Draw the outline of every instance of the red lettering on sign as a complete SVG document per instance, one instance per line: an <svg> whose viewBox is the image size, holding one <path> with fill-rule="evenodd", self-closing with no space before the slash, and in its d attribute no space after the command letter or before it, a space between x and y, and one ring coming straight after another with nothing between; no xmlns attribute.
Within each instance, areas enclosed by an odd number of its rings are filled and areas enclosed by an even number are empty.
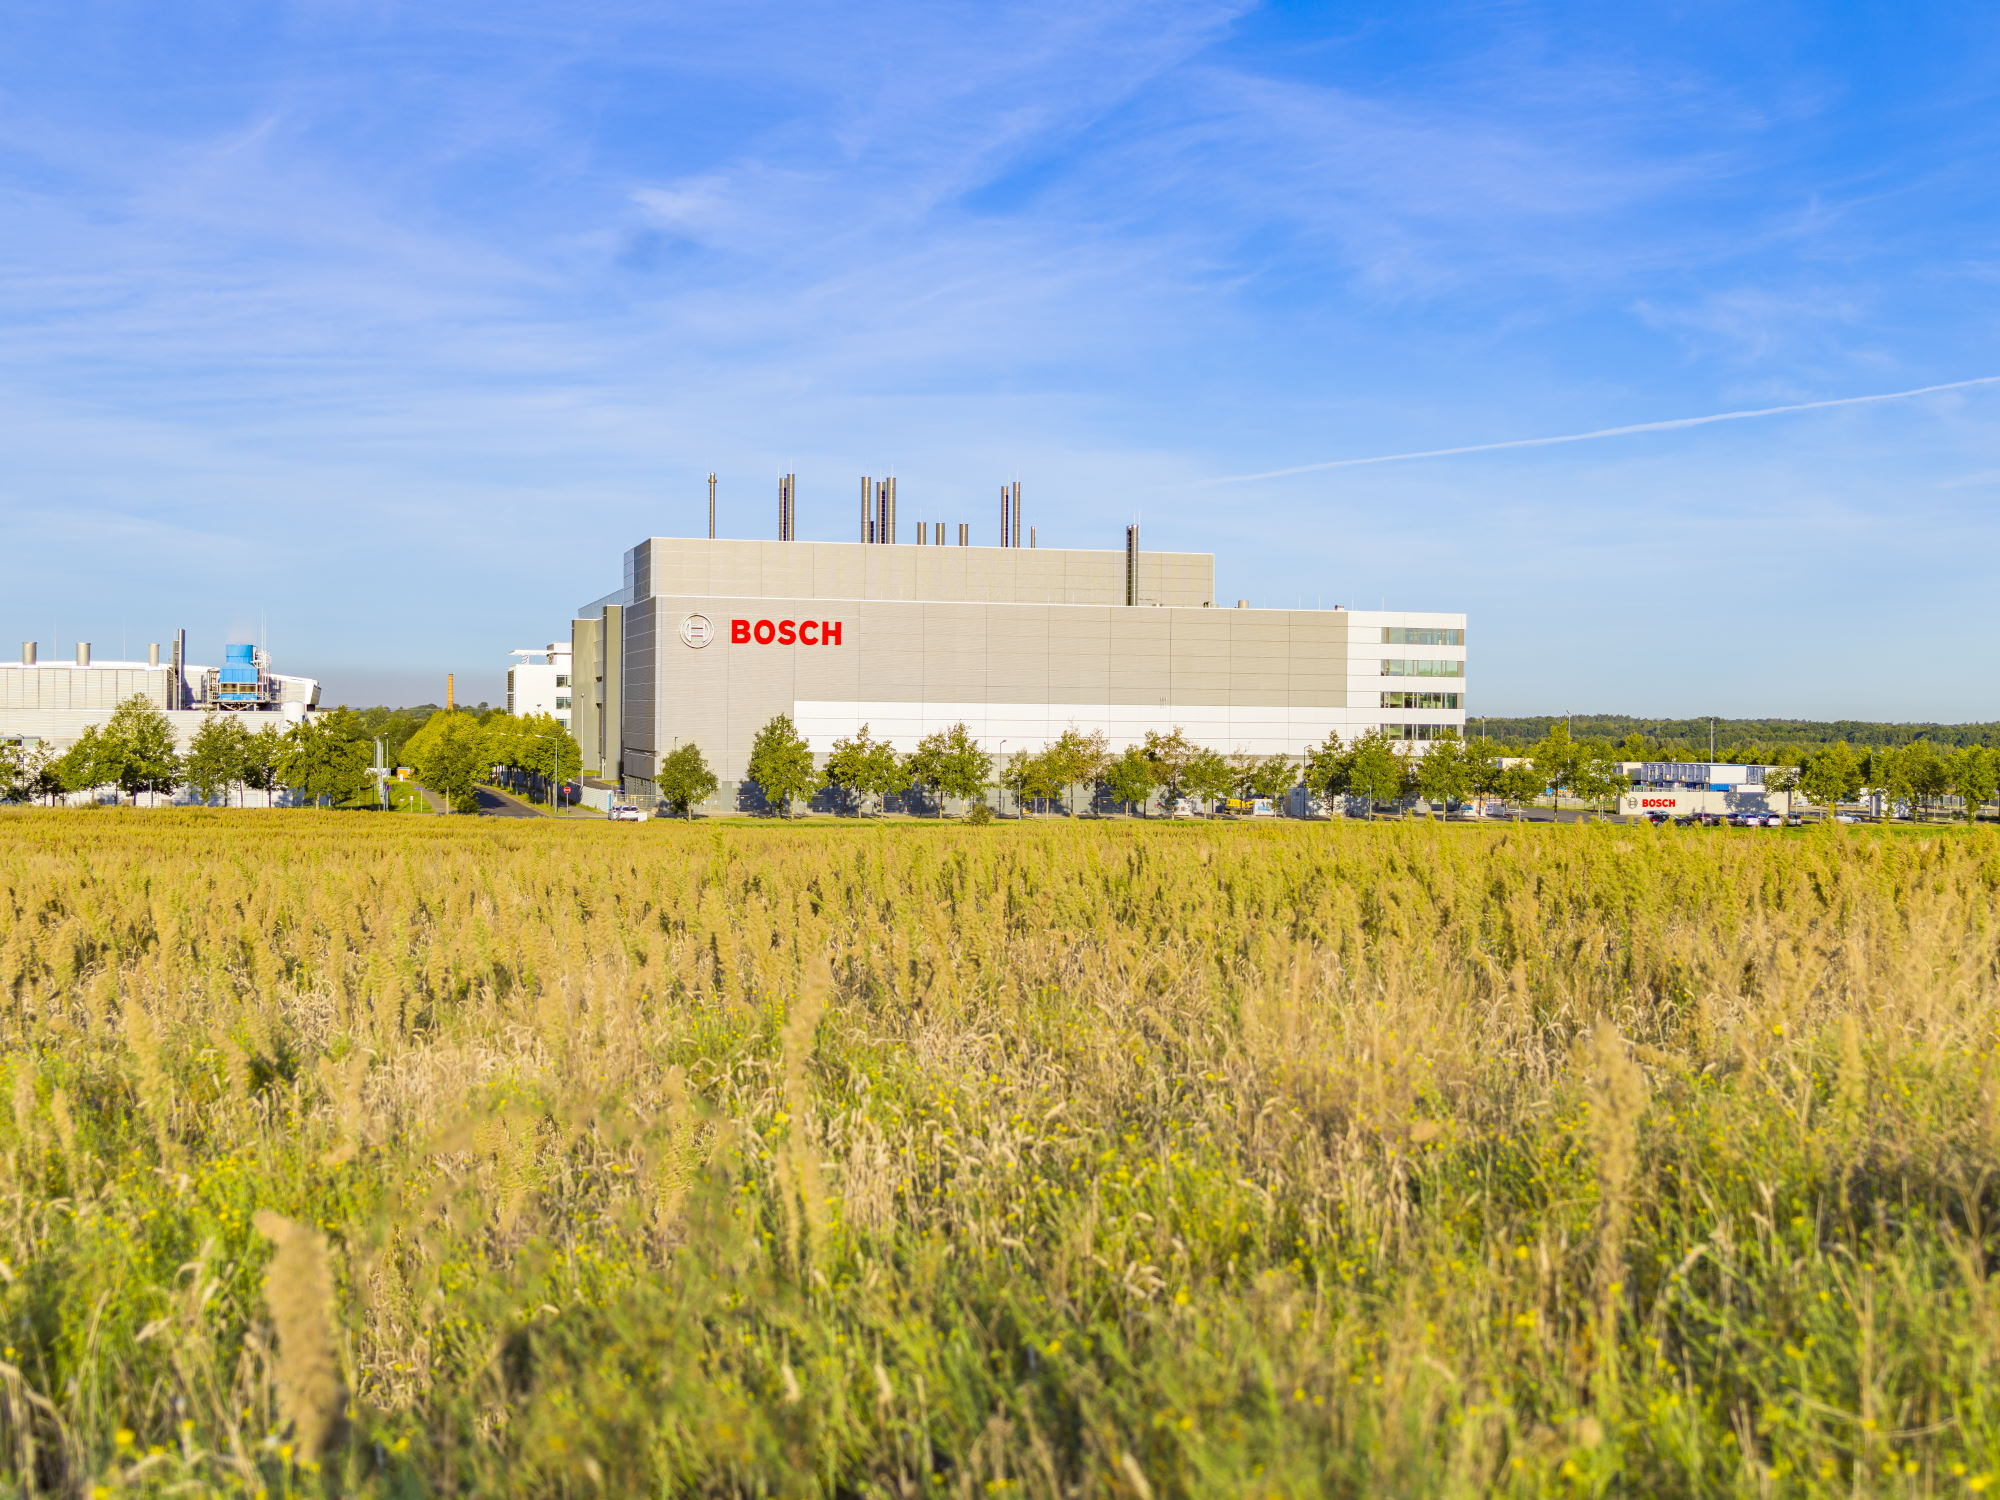
<svg viewBox="0 0 2000 1500"><path fill-rule="evenodd" d="M842 644L842 621L749 620L732 619L729 638L732 643L825 645L836 646Z"/></svg>
<svg viewBox="0 0 2000 1500"><path fill-rule="evenodd" d="M1677 799L1671 798L1642 798L1640 804L1642 808L1672 808L1677 806Z"/></svg>

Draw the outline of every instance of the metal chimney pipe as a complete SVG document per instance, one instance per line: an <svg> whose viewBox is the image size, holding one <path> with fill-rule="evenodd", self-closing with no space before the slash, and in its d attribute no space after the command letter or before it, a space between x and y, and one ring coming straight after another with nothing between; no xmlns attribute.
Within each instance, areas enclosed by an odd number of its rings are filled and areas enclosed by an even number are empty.
<svg viewBox="0 0 2000 1500"><path fill-rule="evenodd" d="M1001 513L1000 546L1004 548L1010 545L1011 525L1011 496L1010 487L1004 484L1001 488Z"/></svg>
<svg viewBox="0 0 2000 1500"><path fill-rule="evenodd" d="M871 476L862 476L860 498L860 535L859 540L863 543L872 543L874 539L871 512L871 501L873 482Z"/></svg>
<svg viewBox="0 0 2000 1500"><path fill-rule="evenodd" d="M969 545L969 532L970 528L968 523L958 523L958 545L963 546Z"/></svg>
<svg viewBox="0 0 2000 1500"><path fill-rule="evenodd" d="M149 643L148 652L148 665L157 668L160 664L160 643Z"/></svg>
<svg viewBox="0 0 2000 1500"><path fill-rule="evenodd" d="M1021 544L1021 530L1022 512L1021 487L1019 481L1011 483L1012 513L1012 529L1010 545L1018 548Z"/></svg>
<svg viewBox="0 0 2000 1500"><path fill-rule="evenodd" d="M21 660L23 665L32 666L36 664L38 653L38 643L33 641L23 641L21 648Z"/></svg>
<svg viewBox="0 0 2000 1500"><path fill-rule="evenodd" d="M1126 527L1125 563L1126 606L1134 606L1138 603L1137 566L1140 538L1140 527L1135 523Z"/></svg>
<svg viewBox="0 0 2000 1500"><path fill-rule="evenodd" d="M890 544L895 544L898 537L897 514L897 480L892 476L886 480L887 508L887 524L886 531L887 539Z"/></svg>
<svg viewBox="0 0 2000 1500"><path fill-rule="evenodd" d="M91 656L91 643L81 641L76 644L75 654L77 666L90 666Z"/></svg>
<svg viewBox="0 0 2000 1500"><path fill-rule="evenodd" d="M1029 547L1033 548L1037 546L1035 528L1029 527Z"/></svg>
<svg viewBox="0 0 2000 1500"><path fill-rule="evenodd" d="M708 539L716 539L716 506L717 474L712 470L708 476Z"/></svg>

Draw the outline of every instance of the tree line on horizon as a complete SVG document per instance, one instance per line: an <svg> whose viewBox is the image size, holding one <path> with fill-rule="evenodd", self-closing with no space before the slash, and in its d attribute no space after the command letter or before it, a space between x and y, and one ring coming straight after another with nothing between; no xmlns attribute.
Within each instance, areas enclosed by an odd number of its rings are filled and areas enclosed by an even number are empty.
<svg viewBox="0 0 2000 1500"><path fill-rule="evenodd" d="M1476 716L1467 723L1482 735L1510 747L1510 754L1543 741L1556 726L1566 726L1576 738L1614 742L1628 760L1801 765L1813 749L1840 742L1858 751L1902 747L1923 739L1944 750L1969 746L2000 747L2000 721L1948 723L1717 717L1660 718L1611 714L1531 715L1527 716ZM1711 724L1714 732L1714 755L1710 754Z"/></svg>

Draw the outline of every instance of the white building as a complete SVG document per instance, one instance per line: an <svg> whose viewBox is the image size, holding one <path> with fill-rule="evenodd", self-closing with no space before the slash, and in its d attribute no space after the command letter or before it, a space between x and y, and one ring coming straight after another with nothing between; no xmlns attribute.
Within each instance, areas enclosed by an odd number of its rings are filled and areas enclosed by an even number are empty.
<svg viewBox="0 0 2000 1500"><path fill-rule="evenodd" d="M59 753L75 743L87 728L104 725L120 704L137 695L164 713L183 751L202 722L215 713L240 713L249 729L284 728L301 721L318 706L318 681L271 672L263 650L249 645L226 646L224 666L212 667L186 662L184 635L177 635L165 657L159 644L149 646L146 661L98 660L88 642L77 643L73 661L41 661L36 642L23 642L20 662L0 662L0 741L32 749L45 745Z"/></svg>
<svg viewBox="0 0 2000 1500"><path fill-rule="evenodd" d="M517 717L539 714L550 714L567 730L572 723L571 645L550 643L547 647L516 649L509 654L518 661L507 673L506 712Z"/></svg>

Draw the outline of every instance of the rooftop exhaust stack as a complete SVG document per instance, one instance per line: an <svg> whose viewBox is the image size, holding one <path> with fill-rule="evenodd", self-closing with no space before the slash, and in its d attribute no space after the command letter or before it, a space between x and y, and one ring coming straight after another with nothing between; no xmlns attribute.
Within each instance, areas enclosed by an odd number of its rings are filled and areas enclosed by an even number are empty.
<svg viewBox="0 0 2000 1500"><path fill-rule="evenodd" d="M891 477L878 482L875 487L876 513L873 541L882 544L894 544L897 539L896 500L896 480Z"/></svg>
<svg viewBox="0 0 2000 1500"><path fill-rule="evenodd" d="M1137 564L1140 540L1140 527L1135 523L1126 527L1125 554L1125 602L1127 606L1137 605Z"/></svg>
<svg viewBox="0 0 2000 1500"><path fill-rule="evenodd" d="M1035 527L1029 527L1029 542L1028 544L1030 548L1035 548L1037 544Z"/></svg>
<svg viewBox="0 0 2000 1500"><path fill-rule="evenodd" d="M1002 485L1001 490L1001 511L1000 544L1003 548L1011 546L1013 523L1012 509L1013 501L1011 485Z"/></svg>
<svg viewBox="0 0 2000 1500"><path fill-rule="evenodd" d="M148 650L148 666L156 668L160 666L160 643L149 643Z"/></svg>
<svg viewBox="0 0 2000 1500"><path fill-rule="evenodd" d="M1022 516L1021 485L1016 481L1010 485L1011 499L1012 529L1009 545L1016 548L1021 547L1021 524Z"/></svg>
<svg viewBox="0 0 2000 1500"><path fill-rule="evenodd" d="M968 523L958 523L958 545L963 546L969 545L969 532L970 528Z"/></svg>
<svg viewBox="0 0 2000 1500"><path fill-rule="evenodd" d="M860 541L865 544L874 542L874 523L871 511L871 502L873 483L871 476L862 476L860 495Z"/></svg>
<svg viewBox="0 0 2000 1500"><path fill-rule="evenodd" d="M21 647L21 661L24 666L32 666L36 664L38 656L38 642L24 641Z"/></svg>
<svg viewBox="0 0 2000 1500"><path fill-rule="evenodd" d="M785 541L795 540L796 516L796 474L781 475L779 482L779 539Z"/></svg>
<svg viewBox="0 0 2000 1500"><path fill-rule="evenodd" d="M712 540L716 538L716 508L717 474L712 470L708 476L708 539Z"/></svg>
<svg viewBox="0 0 2000 1500"><path fill-rule="evenodd" d="M76 665L81 666L89 666L91 661L91 644L87 642L78 642L76 646Z"/></svg>
<svg viewBox="0 0 2000 1500"><path fill-rule="evenodd" d="M186 635L184 629L178 629L173 639L171 671L167 687L167 706L171 709L184 709L188 706L185 682L186 650L185 643Z"/></svg>

